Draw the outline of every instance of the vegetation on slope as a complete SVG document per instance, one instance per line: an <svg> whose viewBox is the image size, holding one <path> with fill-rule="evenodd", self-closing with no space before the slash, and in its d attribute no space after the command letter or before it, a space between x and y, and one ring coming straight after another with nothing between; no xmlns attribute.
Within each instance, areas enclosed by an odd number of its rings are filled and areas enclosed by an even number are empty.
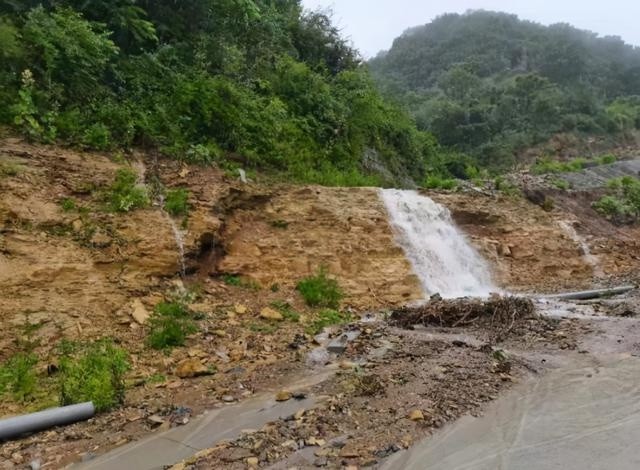
<svg viewBox="0 0 640 470"><path fill-rule="evenodd" d="M618 138L640 127L640 50L624 43L619 37L602 37L561 23L547 27L519 19L514 15L483 11L474 11L462 15L446 14L426 25L410 29L395 41L390 51L382 53L369 64L373 74L388 94L404 104L416 118L420 129L431 131L443 145L472 156L450 158L444 163L457 176L465 176L465 170L470 164L501 170L514 163L518 151L544 141L558 132L597 135L613 135Z"/></svg>
<svg viewBox="0 0 640 470"><path fill-rule="evenodd" d="M436 151L433 137L417 130L412 118L380 96L367 72L360 65L357 52L349 46L325 14L303 11L300 0L191 0L178 2L166 0L32 0L19 2L0 0L0 99L6 105L0 108L0 122L14 126L33 139L64 142L102 151L139 145L151 147L171 156L202 164L217 163L226 168L240 166L287 173L296 179L331 184L381 184L380 173L422 179L428 158Z"/></svg>

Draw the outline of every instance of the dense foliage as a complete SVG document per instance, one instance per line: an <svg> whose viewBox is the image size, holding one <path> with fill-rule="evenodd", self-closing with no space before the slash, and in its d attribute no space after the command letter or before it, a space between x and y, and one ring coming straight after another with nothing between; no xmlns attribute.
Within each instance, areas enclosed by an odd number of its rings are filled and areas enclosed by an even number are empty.
<svg viewBox="0 0 640 470"><path fill-rule="evenodd" d="M303 11L299 0L28 0L22 1L0 0L0 99L5 105L0 110L0 123L11 124L33 139L62 142L101 150L138 145L151 146L170 156L195 162L259 168L289 174L298 179L331 184L381 182L379 174L423 178L428 157L436 150L432 136L418 131L413 120L399 108L382 99L356 54L324 13Z"/></svg>
<svg viewBox="0 0 640 470"><path fill-rule="evenodd" d="M482 166L501 168L510 166L519 150L541 142L558 132L623 135L640 127L640 49L630 46L617 37L604 37L563 24L547 26L520 20L514 15L474 10L463 15L447 14L424 26L412 28L396 39L390 51L382 53L369 63L373 74L386 91L410 109L421 128L433 132L443 145L469 154ZM451 158L448 163L459 174L465 166Z"/></svg>

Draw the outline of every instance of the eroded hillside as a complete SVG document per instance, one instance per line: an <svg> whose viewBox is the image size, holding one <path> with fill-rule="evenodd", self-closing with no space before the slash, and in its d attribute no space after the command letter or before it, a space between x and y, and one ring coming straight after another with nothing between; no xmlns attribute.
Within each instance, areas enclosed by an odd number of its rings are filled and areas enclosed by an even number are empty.
<svg viewBox="0 0 640 470"><path fill-rule="evenodd" d="M97 417L70 438L65 431L11 443L9 455L40 456L48 448L46 460L59 465L79 459L90 448L109 449L151 430L147 417L184 404L196 413L222 402L235 402L258 391L277 386L282 376L304 372L307 366L301 351L312 346L312 331L321 313L305 305L295 287L300 280L324 266L331 277L335 277L346 294L341 308L352 315L399 306L421 298L419 283L395 240L376 188L331 188L307 186L246 184L213 168L196 167L141 154L130 155L129 163L110 155L82 153L58 147L34 146L17 139L4 139L0 144L0 313L4 333L0 342L0 360L4 361L20 350L27 339L39 359L39 373L57 364L59 341L111 337L132 356L125 407ZM637 229L618 230L604 221L592 232L593 222L580 219L583 213L561 204L550 213L522 199L472 193L428 194L449 208L458 224L491 264L501 289L544 293L611 282L615 279L636 280L639 266ZM184 285L191 294L188 306L199 315L198 331L189 337L186 346L167 354L147 348L148 316L159 302L171 298ZM105 193L122 167L131 167L150 194L150 206L118 214L106 208ZM37 402L2 401L2 416L57 403L52 379L43 381L43 391ZM187 218L169 216L161 207L161 195L172 188L186 188L190 207ZM590 265L578 243L561 223L570 222L598 258L599 266ZM276 324L270 318L278 308L297 313ZM181 279L181 262L177 239L184 239L185 279Z"/></svg>

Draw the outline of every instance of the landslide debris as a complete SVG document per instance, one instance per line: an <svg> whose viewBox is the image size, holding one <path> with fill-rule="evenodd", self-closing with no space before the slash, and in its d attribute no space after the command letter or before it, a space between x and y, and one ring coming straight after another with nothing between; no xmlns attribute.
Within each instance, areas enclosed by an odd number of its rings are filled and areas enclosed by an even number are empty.
<svg viewBox="0 0 640 470"><path fill-rule="evenodd" d="M457 299L449 300L436 298L428 303L415 307L403 307L393 311L390 320L392 324L405 328L411 328L416 325L448 327L457 327L480 323L489 328L494 338L503 338L509 334L517 323L526 319L530 319L536 315L533 302L526 298L510 296L493 296L487 300L477 299Z"/></svg>

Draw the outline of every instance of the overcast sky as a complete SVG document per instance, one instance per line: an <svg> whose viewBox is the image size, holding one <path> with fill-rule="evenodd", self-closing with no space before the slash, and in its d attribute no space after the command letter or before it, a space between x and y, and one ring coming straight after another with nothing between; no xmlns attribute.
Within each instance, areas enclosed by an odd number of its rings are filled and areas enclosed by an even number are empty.
<svg viewBox="0 0 640 470"><path fill-rule="evenodd" d="M640 45L640 0L442 0L438 1L430 0L303 0L305 7L312 9L330 7L334 12L334 20L366 58L373 56L379 51L391 48L392 40L409 27L427 23L440 14L451 12L462 13L469 9L480 9L502 11L516 14L521 18L545 24L563 22L604 35L615 35L634 45Z"/></svg>

